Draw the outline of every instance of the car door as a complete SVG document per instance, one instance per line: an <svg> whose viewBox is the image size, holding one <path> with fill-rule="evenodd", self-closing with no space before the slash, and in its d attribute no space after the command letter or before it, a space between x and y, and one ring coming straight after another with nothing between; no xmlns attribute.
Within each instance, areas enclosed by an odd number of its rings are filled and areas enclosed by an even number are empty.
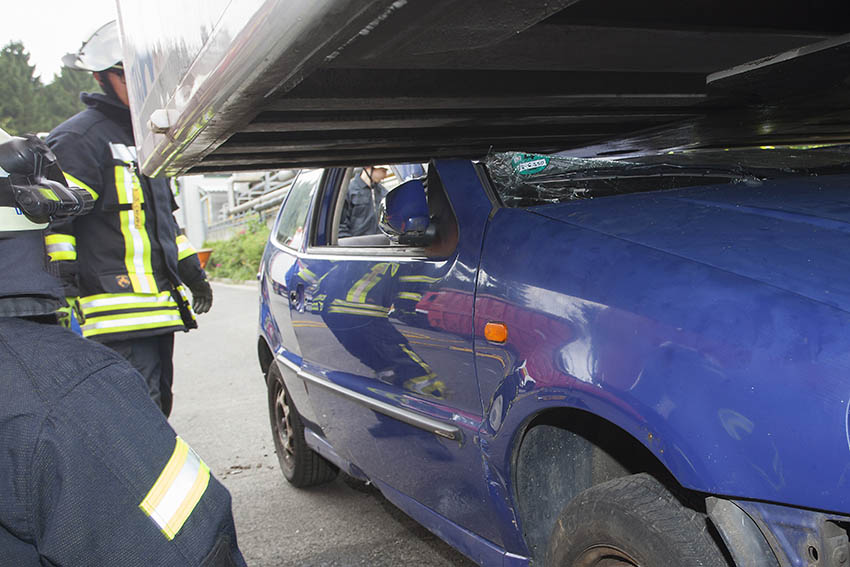
<svg viewBox="0 0 850 567"><path fill-rule="evenodd" d="M290 286L297 269L297 260L305 242L304 237L309 213L313 199L320 186L325 171L319 170L302 170L293 182L272 232L264 258L266 269L262 270L266 275L261 292L266 296L261 305L270 311L270 316L262 315L262 323L266 328L266 336L275 337L272 341L276 359L286 364L281 369L287 388L302 418L311 423L316 423L304 384L293 369L300 368L302 352L293 328L292 310L299 300L296 287Z"/></svg>
<svg viewBox="0 0 850 567"><path fill-rule="evenodd" d="M481 504L488 501L487 486L476 435L482 420L482 408L475 373L475 354L473 350L473 297L483 231L492 206L471 163L462 161L432 162L428 178L429 207L438 225L438 240L426 249L378 243L380 235L335 240L325 226L312 226L313 241L297 260L291 285L303 299L293 308L292 321L303 354L302 371L320 425L334 447L391 495L393 490L496 542L501 541ZM315 223L335 218L330 210L314 212ZM322 205L331 209L340 199L321 198ZM338 195L339 183L323 189Z"/></svg>

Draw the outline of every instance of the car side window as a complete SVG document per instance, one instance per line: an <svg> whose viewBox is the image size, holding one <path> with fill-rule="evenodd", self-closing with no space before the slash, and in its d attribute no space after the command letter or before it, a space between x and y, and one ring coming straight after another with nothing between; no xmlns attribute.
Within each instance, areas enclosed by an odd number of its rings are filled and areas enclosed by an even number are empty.
<svg viewBox="0 0 850 567"><path fill-rule="evenodd" d="M298 176L291 188L280 216L275 238L278 243L289 248L298 249L303 242L305 234L305 226L312 198L320 184L323 173L322 169L315 170L303 170Z"/></svg>
<svg viewBox="0 0 850 567"><path fill-rule="evenodd" d="M407 179L424 176L427 170L426 164L377 164L347 169L338 194L333 223L336 245L346 247L361 247L392 246L390 239L381 232L378 225L379 207L382 199L393 189Z"/></svg>

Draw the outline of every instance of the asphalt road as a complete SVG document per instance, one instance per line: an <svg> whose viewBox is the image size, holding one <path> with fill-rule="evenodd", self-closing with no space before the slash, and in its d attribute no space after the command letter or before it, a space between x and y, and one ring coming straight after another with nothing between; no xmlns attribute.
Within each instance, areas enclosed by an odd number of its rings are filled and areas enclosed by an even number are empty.
<svg viewBox="0 0 850 567"><path fill-rule="evenodd" d="M217 478L231 491L239 544L250 567L328 566L341 567L365 565L379 567L406 565L433 567L475 565L389 503L375 488L341 476L330 484L305 490L294 489L285 481L279 470L269 426L265 388L256 355L258 299L256 286L215 284L213 311L199 317L200 329L187 334L178 334L175 346L175 403L170 421L173 427L204 458Z"/></svg>

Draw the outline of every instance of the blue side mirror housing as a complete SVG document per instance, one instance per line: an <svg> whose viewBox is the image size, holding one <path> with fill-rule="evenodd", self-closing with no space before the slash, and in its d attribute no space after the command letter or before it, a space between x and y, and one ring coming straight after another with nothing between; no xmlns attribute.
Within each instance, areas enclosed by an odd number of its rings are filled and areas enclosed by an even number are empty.
<svg viewBox="0 0 850 567"><path fill-rule="evenodd" d="M426 190L422 179L411 179L401 184L388 193L381 203L379 214L379 225L382 231L393 240L400 244L420 246L426 246L434 240L435 230L430 221L430 216L426 196Z"/></svg>

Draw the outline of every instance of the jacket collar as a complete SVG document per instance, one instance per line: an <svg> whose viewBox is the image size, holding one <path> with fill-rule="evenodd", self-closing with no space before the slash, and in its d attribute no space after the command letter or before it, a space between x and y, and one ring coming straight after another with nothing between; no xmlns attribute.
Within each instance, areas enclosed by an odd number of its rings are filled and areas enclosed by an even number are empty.
<svg viewBox="0 0 850 567"><path fill-rule="evenodd" d="M105 114L117 122L123 123L129 126L131 123L131 117L129 108L120 101L112 97L99 93L84 93L80 93L80 99L87 107L95 109Z"/></svg>

